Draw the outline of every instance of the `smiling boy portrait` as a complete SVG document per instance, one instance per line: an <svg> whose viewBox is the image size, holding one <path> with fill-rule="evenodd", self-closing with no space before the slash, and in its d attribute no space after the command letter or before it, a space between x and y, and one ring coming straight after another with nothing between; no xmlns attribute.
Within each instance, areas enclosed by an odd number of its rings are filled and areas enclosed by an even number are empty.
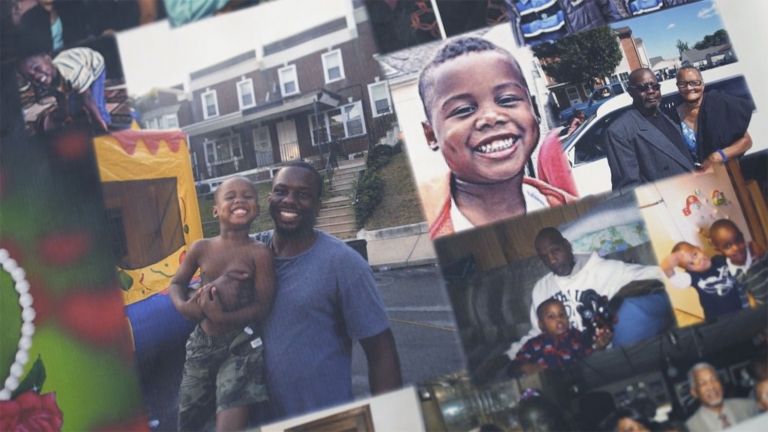
<svg viewBox="0 0 768 432"><path fill-rule="evenodd" d="M448 178L439 179L428 186L422 196L426 216L432 238L522 215L528 212L563 204L574 199L570 194L537 179L526 177L525 168L540 139L539 120L535 113L526 80L517 61L509 52L484 39L473 37L463 37L450 41L440 48L421 73L418 86L427 121L422 122L423 132L430 149L441 153L450 171Z"/></svg>

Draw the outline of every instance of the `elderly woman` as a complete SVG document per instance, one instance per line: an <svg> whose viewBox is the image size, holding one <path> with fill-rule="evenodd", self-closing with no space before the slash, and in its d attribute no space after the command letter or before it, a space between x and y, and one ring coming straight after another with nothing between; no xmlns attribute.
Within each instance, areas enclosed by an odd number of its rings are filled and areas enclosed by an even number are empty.
<svg viewBox="0 0 768 432"><path fill-rule="evenodd" d="M751 101L714 91L704 93L705 86L700 71L691 65L679 69L677 76L677 85L682 101L676 108L677 120L681 126L686 143L695 161L705 170L715 163L721 163L742 155L752 146L752 141L747 131L753 109Z"/></svg>

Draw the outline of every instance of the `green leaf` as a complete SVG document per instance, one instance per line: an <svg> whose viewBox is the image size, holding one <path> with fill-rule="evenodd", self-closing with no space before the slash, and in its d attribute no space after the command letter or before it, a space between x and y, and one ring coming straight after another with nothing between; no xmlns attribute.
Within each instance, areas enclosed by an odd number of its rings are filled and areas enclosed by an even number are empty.
<svg viewBox="0 0 768 432"><path fill-rule="evenodd" d="M16 390L12 394L12 399L23 393L30 390L40 393L46 378L45 368L40 356L38 357L30 370L26 376L21 382Z"/></svg>
<svg viewBox="0 0 768 432"><path fill-rule="evenodd" d="M122 290L127 291L133 284L133 279L128 273L121 269L119 269L118 272L118 279L120 283Z"/></svg>

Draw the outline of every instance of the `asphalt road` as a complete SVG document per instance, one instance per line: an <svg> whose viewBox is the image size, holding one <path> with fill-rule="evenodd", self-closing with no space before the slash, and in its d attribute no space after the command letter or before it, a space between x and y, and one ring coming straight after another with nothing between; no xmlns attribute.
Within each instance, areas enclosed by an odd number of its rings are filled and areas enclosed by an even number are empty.
<svg viewBox="0 0 768 432"><path fill-rule="evenodd" d="M438 268L434 265L375 273L376 282L389 316L401 363L404 384L416 384L425 382L434 377L456 371L464 367L464 359L452 310ZM357 343L353 352L353 389L357 399L369 394L366 361L361 347Z"/></svg>

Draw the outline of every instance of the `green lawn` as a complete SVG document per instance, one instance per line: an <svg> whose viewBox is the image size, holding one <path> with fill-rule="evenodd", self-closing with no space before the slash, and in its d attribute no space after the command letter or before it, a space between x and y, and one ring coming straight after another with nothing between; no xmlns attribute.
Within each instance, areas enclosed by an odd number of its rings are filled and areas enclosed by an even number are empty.
<svg viewBox="0 0 768 432"><path fill-rule="evenodd" d="M421 222L425 220L422 212L422 208L412 175L409 161L405 152L400 152L392 157L391 161L378 172L384 183L384 197L364 226L365 230L374 230L393 227Z"/></svg>

